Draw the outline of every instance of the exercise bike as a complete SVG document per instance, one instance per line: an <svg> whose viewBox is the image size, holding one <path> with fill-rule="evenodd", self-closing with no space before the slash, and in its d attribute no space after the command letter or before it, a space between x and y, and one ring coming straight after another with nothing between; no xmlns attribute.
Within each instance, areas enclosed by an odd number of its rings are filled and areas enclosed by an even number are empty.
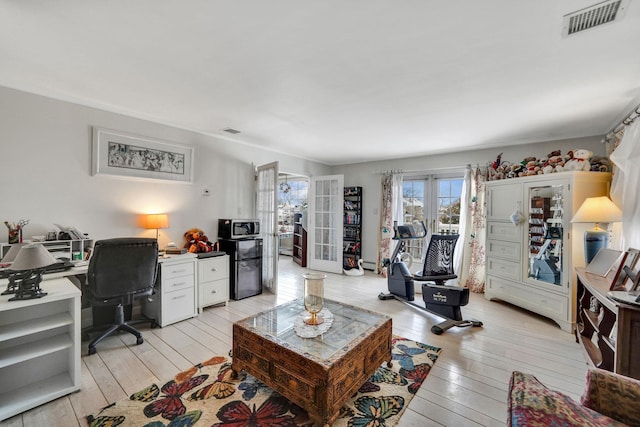
<svg viewBox="0 0 640 427"><path fill-rule="evenodd" d="M391 258L387 263L388 293L380 293L377 297L381 300L395 299L406 304L445 319L445 320L431 327L431 332L438 335L453 327L466 327L470 326L479 327L483 325L479 320L463 320L460 307L468 304L469 298L469 289L457 286L445 286L446 281L458 277L453 271L453 252L459 235L432 235L427 252L423 270L412 275L403 259L407 242L411 240L424 238L427 233L426 227L422 221L421 226L417 231L415 225L405 225L399 226L396 221L393 228L394 232L393 240L397 241L396 247ZM415 302L415 282L434 282L432 283L422 283L422 297L425 304L424 308Z"/></svg>

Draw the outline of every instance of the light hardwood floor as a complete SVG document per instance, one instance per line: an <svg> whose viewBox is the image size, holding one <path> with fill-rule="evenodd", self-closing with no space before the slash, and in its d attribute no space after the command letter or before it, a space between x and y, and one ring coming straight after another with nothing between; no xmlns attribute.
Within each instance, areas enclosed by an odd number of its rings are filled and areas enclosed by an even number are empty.
<svg viewBox="0 0 640 427"><path fill-rule="evenodd" d="M462 308L464 317L482 320L483 328L454 328L439 336L430 333L430 326L440 320L394 300L380 301L376 295L386 290L386 280L366 271L364 276L354 277L330 274L325 283L326 297L393 316L393 334L441 347L442 353L428 377L400 421L399 427L422 426L504 426L506 422L508 381L512 371L519 370L533 374L550 387L578 399L583 390L586 367L581 350L571 334L564 332L551 321L507 304L487 301L481 294L472 294L468 305ZM62 426L87 425L85 416L114 401L124 398L155 381L168 380L176 373L217 354L227 355L231 347L232 322L300 296L303 286L302 272L307 272L284 255L279 262L279 295L265 294L239 301L231 301L228 305L207 308L198 317L162 328L143 329L144 344L137 346L133 336L125 333L99 343L97 355L86 356L86 342L82 348L82 391L46 404L0 423L4 426Z"/></svg>

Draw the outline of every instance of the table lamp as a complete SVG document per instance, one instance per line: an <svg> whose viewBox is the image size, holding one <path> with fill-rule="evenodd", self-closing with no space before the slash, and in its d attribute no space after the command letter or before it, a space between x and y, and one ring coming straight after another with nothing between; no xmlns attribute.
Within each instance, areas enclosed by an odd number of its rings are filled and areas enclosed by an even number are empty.
<svg viewBox="0 0 640 427"><path fill-rule="evenodd" d="M142 219L142 224L144 228L149 229L156 229L156 240L158 240L159 234L159 229L164 228L169 228L168 215L166 214L145 214Z"/></svg>
<svg viewBox="0 0 640 427"><path fill-rule="evenodd" d="M17 287L16 282L15 284L16 279L20 279L23 274L10 270L9 268L20 250L26 243L17 243L11 245L10 249L0 261L0 265L4 268L0 273L0 279L9 279L6 290L1 293L0 295L14 294Z"/></svg>
<svg viewBox="0 0 640 427"><path fill-rule="evenodd" d="M598 223L604 223L617 222L622 220L622 211L606 196L586 198L585 200L572 219L570 223L595 223L595 228L585 231L584 240L585 261L588 265L599 250L608 246L608 231L603 229L599 228Z"/></svg>
<svg viewBox="0 0 640 427"><path fill-rule="evenodd" d="M8 301L40 298L48 294L40 289L40 284L45 268L59 261L41 244L29 244L22 247L17 254L11 265L10 270L23 274L16 282L15 296Z"/></svg>

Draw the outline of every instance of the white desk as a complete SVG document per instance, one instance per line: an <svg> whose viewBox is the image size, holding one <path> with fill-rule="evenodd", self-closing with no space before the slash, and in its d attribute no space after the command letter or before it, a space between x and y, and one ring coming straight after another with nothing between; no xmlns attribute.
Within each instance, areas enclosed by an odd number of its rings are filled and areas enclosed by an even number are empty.
<svg viewBox="0 0 640 427"><path fill-rule="evenodd" d="M42 283L42 289L48 294L41 298L17 301L7 301L12 295L0 296L0 421L80 389L81 382L80 353L80 301L81 291L66 278L53 278Z"/></svg>

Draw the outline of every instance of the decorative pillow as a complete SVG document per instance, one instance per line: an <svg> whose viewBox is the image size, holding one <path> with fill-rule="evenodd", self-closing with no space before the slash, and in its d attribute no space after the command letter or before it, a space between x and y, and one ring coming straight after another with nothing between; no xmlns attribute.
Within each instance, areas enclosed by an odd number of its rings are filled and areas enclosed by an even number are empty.
<svg viewBox="0 0 640 427"><path fill-rule="evenodd" d="M632 425L640 425L640 381L604 370L600 369L590 369L587 373L585 391L581 399L581 403L585 406L619 421Z"/></svg>
<svg viewBox="0 0 640 427"><path fill-rule="evenodd" d="M550 426L577 427L625 426L625 425L581 405L563 393L550 390L541 383L532 375L516 371L511 375L509 391L508 425L514 427L546 427Z"/></svg>

